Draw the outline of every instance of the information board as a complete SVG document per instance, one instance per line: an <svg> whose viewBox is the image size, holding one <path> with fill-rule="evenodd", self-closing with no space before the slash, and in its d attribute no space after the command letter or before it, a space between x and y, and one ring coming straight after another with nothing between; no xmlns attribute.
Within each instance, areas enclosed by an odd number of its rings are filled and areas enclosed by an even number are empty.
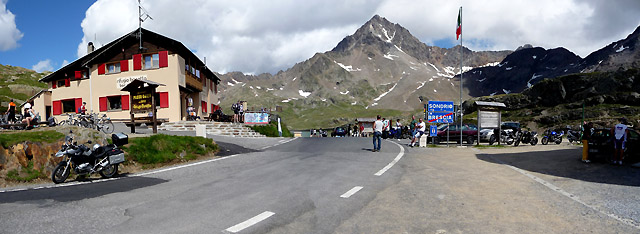
<svg viewBox="0 0 640 234"><path fill-rule="evenodd" d="M485 111L481 110L478 112L479 128L498 128L500 123L500 113L495 111Z"/></svg>
<svg viewBox="0 0 640 234"><path fill-rule="evenodd" d="M143 90L139 91L131 92L132 97L131 110L134 113L140 113L151 112L152 110L152 96L153 98L152 90Z"/></svg>

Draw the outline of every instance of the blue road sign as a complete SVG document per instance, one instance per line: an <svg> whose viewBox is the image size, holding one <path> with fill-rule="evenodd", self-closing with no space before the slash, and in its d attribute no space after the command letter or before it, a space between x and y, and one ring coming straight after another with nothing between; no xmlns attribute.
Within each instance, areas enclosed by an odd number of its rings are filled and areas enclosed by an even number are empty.
<svg viewBox="0 0 640 234"><path fill-rule="evenodd" d="M432 137L437 136L437 126L433 125L430 125L430 136Z"/></svg>
<svg viewBox="0 0 640 234"><path fill-rule="evenodd" d="M427 122L430 123L453 123L454 119L453 118L453 112L445 113L437 113L429 112L427 118Z"/></svg>
<svg viewBox="0 0 640 234"><path fill-rule="evenodd" d="M454 102L452 101L429 101L428 104L427 108L427 112L454 112Z"/></svg>

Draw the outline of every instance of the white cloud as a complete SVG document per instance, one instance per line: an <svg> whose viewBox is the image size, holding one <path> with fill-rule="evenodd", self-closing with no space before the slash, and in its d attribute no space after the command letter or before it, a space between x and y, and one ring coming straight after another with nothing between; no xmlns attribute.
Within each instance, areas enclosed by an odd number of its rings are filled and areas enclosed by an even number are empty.
<svg viewBox="0 0 640 234"><path fill-rule="evenodd" d="M143 27L182 42L200 57L207 57L208 65L212 70L219 72L240 71L246 73L276 72L312 57L315 53L329 51L346 36L351 34L374 15L379 14L394 23L399 23L422 41L430 45L439 40L450 40L455 43L455 26L459 6L463 5L463 31L464 45L474 50L514 49L527 43L548 48L564 47L584 57L588 54L631 33L640 23L640 1L634 0L607 1L593 0L541 0L537 2L500 0L489 1L403 0L363 0L345 1L335 0L298 2L287 0L261 1L257 0L233 1L213 0L209 1L183 0L147 0L142 3L154 20L144 21ZM78 56L86 55L86 43L93 41L97 48L137 28L137 2L129 0L97 0L87 11L82 24L84 35L78 47Z"/></svg>
<svg viewBox="0 0 640 234"><path fill-rule="evenodd" d="M23 33L18 30L16 24L15 19L15 15L10 11L6 8L6 4L7 0L0 0L0 51L5 51L13 49L18 47L18 41L23 37Z"/></svg>
<svg viewBox="0 0 640 234"><path fill-rule="evenodd" d="M70 62L66 60L63 60L63 61L60 67L61 68L69 64Z"/></svg>
<svg viewBox="0 0 640 234"><path fill-rule="evenodd" d="M33 65L31 69L35 71L41 73L39 72L49 71L53 71L53 67L50 59L46 59L46 60L39 61L37 64Z"/></svg>

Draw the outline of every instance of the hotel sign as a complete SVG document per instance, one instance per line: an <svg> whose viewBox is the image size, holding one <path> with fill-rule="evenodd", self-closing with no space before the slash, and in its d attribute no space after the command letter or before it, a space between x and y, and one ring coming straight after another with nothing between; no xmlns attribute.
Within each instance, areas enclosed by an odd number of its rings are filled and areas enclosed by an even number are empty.
<svg viewBox="0 0 640 234"><path fill-rule="evenodd" d="M131 111L134 113L138 113L151 112L153 107L152 105L153 103L153 90L149 89L145 89L147 90L138 90L140 91L131 92Z"/></svg>
<svg viewBox="0 0 640 234"><path fill-rule="evenodd" d="M122 89L134 80L147 80L147 75L140 75L138 76L125 77L117 78L116 82L117 88L119 90L121 90Z"/></svg>

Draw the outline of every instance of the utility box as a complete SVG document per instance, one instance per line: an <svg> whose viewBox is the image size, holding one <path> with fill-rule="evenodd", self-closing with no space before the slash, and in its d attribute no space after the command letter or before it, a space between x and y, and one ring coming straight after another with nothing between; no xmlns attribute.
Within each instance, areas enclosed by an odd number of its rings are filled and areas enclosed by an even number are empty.
<svg viewBox="0 0 640 234"><path fill-rule="evenodd" d="M125 134L121 132L122 133L116 133L112 134L112 142L117 146L122 146L128 144L128 135Z"/></svg>
<svg viewBox="0 0 640 234"><path fill-rule="evenodd" d="M194 127L196 127L195 131L196 129L196 136L201 137L205 137L206 139L207 135L206 130L207 130L206 125L203 125L199 124Z"/></svg>

